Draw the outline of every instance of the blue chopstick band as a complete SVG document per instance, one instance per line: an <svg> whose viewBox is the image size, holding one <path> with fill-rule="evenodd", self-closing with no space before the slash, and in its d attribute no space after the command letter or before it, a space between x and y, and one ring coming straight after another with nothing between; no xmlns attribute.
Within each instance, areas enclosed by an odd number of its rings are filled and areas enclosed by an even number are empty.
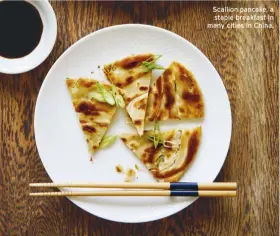
<svg viewBox="0 0 280 236"><path fill-rule="evenodd" d="M183 190L198 190L198 184L193 182L171 182L170 185L170 190L180 189Z"/></svg>
<svg viewBox="0 0 280 236"><path fill-rule="evenodd" d="M171 190L170 192L170 196L199 196L198 191L191 191L175 190Z"/></svg>

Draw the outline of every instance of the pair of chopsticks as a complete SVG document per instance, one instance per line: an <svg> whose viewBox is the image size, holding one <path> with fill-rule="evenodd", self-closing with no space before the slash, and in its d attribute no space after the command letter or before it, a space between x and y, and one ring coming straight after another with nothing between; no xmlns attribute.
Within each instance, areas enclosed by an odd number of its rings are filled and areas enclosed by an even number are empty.
<svg viewBox="0 0 280 236"><path fill-rule="evenodd" d="M173 182L167 183L32 183L28 185L31 187L39 187L43 188L56 187L87 188L99 188L95 191L87 192L70 191L54 192L44 192L30 193L29 196L190 196L213 197L220 197L224 196L229 197L236 197L236 193L237 185L235 182L221 183L223 182L211 183L180 182ZM120 188L123 190L99 190L101 188L110 189L115 189Z"/></svg>

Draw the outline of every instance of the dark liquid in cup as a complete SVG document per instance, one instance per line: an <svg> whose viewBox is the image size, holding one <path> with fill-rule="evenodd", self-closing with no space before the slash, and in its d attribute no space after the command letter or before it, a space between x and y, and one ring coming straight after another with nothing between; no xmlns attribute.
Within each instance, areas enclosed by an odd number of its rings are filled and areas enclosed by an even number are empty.
<svg viewBox="0 0 280 236"><path fill-rule="evenodd" d="M31 4L25 1L0 1L0 56L7 58L20 58L25 56L29 54L36 48L40 41L43 30L43 24L39 13L37 9Z"/></svg>

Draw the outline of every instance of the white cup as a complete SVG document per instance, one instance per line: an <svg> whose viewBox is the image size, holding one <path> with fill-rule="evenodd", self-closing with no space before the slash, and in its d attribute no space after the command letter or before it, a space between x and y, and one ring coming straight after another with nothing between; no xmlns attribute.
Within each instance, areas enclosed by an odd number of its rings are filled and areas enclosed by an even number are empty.
<svg viewBox="0 0 280 236"><path fill-rule="evenodd" d="M57 23L55 14L50 4L47 0L27 0L27 2L31 3L38 11L42 20L43 26L43 30L41 38L39 43L35 49L29 54L23 57L19 58L5 58L0 56L0 73L11 74L17 74L29 71L41 64L48 56L52 50L56 40L57 34Z"/></svg>

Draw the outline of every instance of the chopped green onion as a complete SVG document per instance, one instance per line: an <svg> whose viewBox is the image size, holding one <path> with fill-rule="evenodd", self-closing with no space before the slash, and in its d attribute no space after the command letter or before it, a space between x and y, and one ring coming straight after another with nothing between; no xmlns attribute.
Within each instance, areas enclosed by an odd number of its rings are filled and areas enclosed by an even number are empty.
<svg viewBox="0 0 280 236"><path fill-rule="evenodd" d="M155 56L152 61L147 61L149 60L142 62L142 64L145 68L144 69L145 72L152 71L150 70L157 69L164 70L165 68L159 65L155 64L155 61L159 59L162 55L157 55L159 56Z"/></svg>
<svg viewBox="0 0 280 236"><path fill-rule="evenodd" d="M158 121L156 121L154 125L154 146L156 149L158 145L161 138L160 137L160 129Z"/></svg>
<svg viewBox="0 0 280 236"><path fill-rule="evenodd" d="M117 106L123 108L125 107L125 103L122 96L120 95L115 85L111 85L111 90Z"/></svg>
<svg viewBox="0 0 280 236"><path fill-rule="evenodd" d="M125 107L125 103L121 95L117 95L119 96L116 96L115 100L118 107L124 108Z"/></svg>
<svg viewBox="0 0 280 236"><path fill-rule="evenodd" d="M164 161L164 155L160 155L156 160L156 166L159 167L160 163Z"/></svg>
<svg viewBox="0 0 280 236"><path fill-rule="evenodd" d="M101 93L97 92L93 92L95 91L91 92L88 94L88 95L90 99L92 98L100 102L106 102L106 101Z"/></svg>
<svg viewBox="0 0 280 236"><path fill-rule="evenodd" d="M148 136L148 139L153 142L154 142L155 138L154 136ZM164 142L164 141L160 139L159 142L159 144L163 144Z"/></svg>
<svg viewBox="0 0 280 236"><path fill-rule="evenodd" d="M154 147L157 148L159 144L164 144L164 140L161 139L160 133L160 129L158 121L156 121L154 125L154 128L153 135L149 135L147 138L154 143Z"/></svg>
<svg viewBox="0 0 280 236"><path fill-rule="evenodd" d="M107 91L103 85L98 82L96 83L98 84L96 84L102 95L104 99L107 103L111 105L115 105L115 101L113 95L109 92Z"/></svg>
<svg viewBox="0 0 280 236"><path fill-rule="evenodd" d="M163 140L160 138L158 142L158 146L159 144L162 145L167 148L174 148L172 147L177 148L180 146L176 143L171 141L167 141ZM147 137L148 139L149 140L153 142L155 142L155 137L153 136L149 136Z"/></svg>
<svg viewBox="0 0 280 236"><path fill-rule="evenodd" d="M111 135L107 136L104 136L100 144L99 148L102 149L107 147L111 145L116 141L117 137L117 135Z"/></svg>

